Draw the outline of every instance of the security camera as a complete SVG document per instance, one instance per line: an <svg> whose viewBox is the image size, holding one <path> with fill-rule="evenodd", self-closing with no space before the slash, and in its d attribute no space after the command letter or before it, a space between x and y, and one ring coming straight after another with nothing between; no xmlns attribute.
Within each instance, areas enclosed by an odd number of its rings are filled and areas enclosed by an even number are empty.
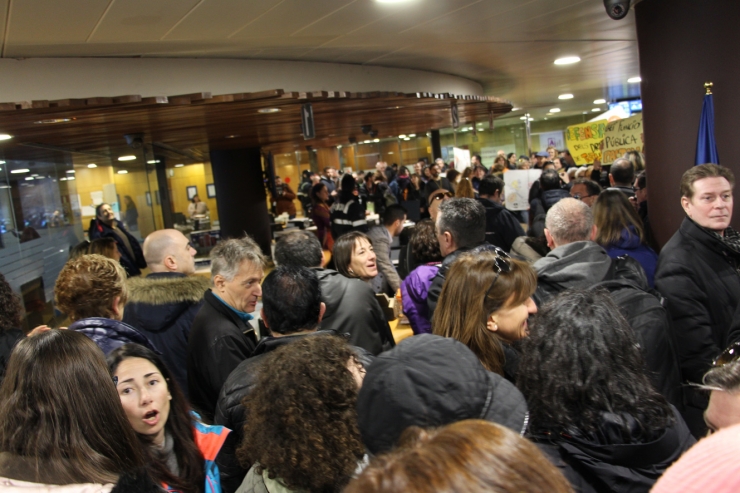
<svg viewBox="0 0 740 493"><path fill-rule="evenodd" d="M134 149L142 148L143 144L143 137L144 137L143 133L135 133L133 134L128 134L124 135L124 137L128 146Z"/></svg>
<svg viewBox="0 0 740 493"><path fill-rule="evenodd" d="M604 5L607 13L611 19L615 20L619 20L624 18L628 13L630 8L631 0L604 0Z"/></svg>
<svg viewBox="0 0 740 493"><path fill-rule="evenodd" d="M369 132L369 136L372 138L376 138L378 134L377 130L373 130Z"/></svg>
<svg viewBox="0 0 740 493"><path fill-rule="evenodd" d="M373 125L363 125L361 128L361 130L363 134L367 134L371 132L372 126Z"/></svg>

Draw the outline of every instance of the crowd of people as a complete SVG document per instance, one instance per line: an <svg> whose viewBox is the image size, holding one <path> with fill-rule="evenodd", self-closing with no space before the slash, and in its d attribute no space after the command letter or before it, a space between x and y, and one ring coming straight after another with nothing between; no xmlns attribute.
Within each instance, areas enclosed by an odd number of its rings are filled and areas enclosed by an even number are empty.
<svg viewBox="0 0 740 493"><path fill-rule="evenodd" d="M295 230L277 238L271 263L251 237L225 239L212 249L210 279L196 275L191 242L179 230L156 230L140 245L103 203L90 229L92 242L77 247L55 282L55 304L69 322L66 328L37 327L24 334L21 303L0 274L0 491L120 492L151 491L226 493L466 491L545 492L738 491L735 458L740 446L740 234L731 228L734 176L729 169L707 163L684 172L680 185L685 220L660 252L651 246L644 157L637 155L616 160L607 172L600 167L574 168L568 155L550 149L531 158L501 155L487 170L476 155L470 168L455 174L441 163L418 163L413 172L381 163L369 176L307 174L296 195L286 184L280 193L300 198L317 231ZM502 173L527 166L544 170L531 195L528 218L508 210L504 205ZM397 294L414 334L397 343L377 294ZM398 269L391 260L391 244L411 216L415 219ZM379 214L379 225L367 225L368 212Z"/></svg>

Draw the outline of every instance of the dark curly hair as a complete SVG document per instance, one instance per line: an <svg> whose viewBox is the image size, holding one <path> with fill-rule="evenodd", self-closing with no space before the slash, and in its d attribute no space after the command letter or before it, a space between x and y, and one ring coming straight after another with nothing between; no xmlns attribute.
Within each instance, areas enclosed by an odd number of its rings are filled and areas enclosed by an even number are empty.
<svg viewBox="0 0 740 493"><path fill-rule="evenodd" d="M244 438L237 452L238 458L244 467L257 466L257 473L267 470L271 479L277 478L290 489L317 492L339 492L348 482L364 452L357 423L356 403L358 391L357 384L348 367L350 360L359 365L354 352L342 338L328 335L310 335L281 347L268 355L260 367L255 388L242 402L245 412Z"/></svg>
<svg viewBox="0 0 740 493"><path fill-rule="evenodd" d="M23 321L22 312L22 308L19 297L13 292L11 287L7 282L3 274L0 273L0 332L13 328L21 328Z"/></svg>
<svg viewBox="0 0 740 493"><path fill-rule="evenodd" d="M412 253L420 263L426 263L440 261L444 258L440 252L439 243L436 234L436 227L434 223L431 219L424 219L416 224L414 228L413 233L409 241L409 247Z"/></svg>
<svg viewBox="0 0 740 493"><path fill-rule="evenodd" d="M650 437L671 425L675 418L667 400L653 388L647 375L643 359L633 331L607 292L603 291L568 290L553 299L541 309L522 348L523 355L519 365L517 385L527 399L531 420L530 429L534 432L595 432L603 419L603 413L630 414L640 425L643 436Z"/></svg>

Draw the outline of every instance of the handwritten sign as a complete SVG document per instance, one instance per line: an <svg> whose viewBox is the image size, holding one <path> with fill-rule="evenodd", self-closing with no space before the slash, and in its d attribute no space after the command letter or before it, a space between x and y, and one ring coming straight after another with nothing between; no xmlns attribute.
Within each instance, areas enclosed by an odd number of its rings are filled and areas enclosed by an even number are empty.
<svg viewBox="0 0 740 493"><path fill-rule="evenodd" d="M607 124L607 120L600 120L581 124L566 127L566 142L568 149L576 164L580 166L593 163L597 159L601 160L601 150L600 146L604 136Z"/></svg>
<svg viewBox="0 0 740 493"><path fill-rule="evenodd" d="M454 146L453 151L455 165L455 169L460 171L470 166L471 160L471 154L469 150L455 147Z"/></svg>
<svg viewBox="0 0 740 493"><path fill-rule="evenodd" d="M608 123L606 127L601 145L602 161L606 164L612 163L616 159L622 157L627 151L635 151L642 152L644 145L642 118L641 113L632 117Z"/></svg>
<svg viewBox="0 0 740 493"><path fill-rule="evenodd" d="M539 179L541 172L538 168L529 170L511 170L503 174L505 185L504 191L505 205L507 209L516 211L527 210L529 207L528 195L532 184Z"/></svg>

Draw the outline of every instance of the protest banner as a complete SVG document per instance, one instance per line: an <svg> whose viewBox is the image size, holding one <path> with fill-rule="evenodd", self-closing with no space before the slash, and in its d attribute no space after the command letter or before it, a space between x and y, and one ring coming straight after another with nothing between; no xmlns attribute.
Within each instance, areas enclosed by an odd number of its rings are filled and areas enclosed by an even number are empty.
<svg viewBox="0 0 740 493"><path fill-rule="evenodd" d="M576 164L580 166L593 163L597 159L601 160L601 151L600 146L603 139L607 123L607 119L598 121L585 123L567 127L566 132L566 142L568 149Z"/></svg>
<svg viewBox="0 0 740 493"><path fill-rule="evenodd" d="M461 171L470 166L471 160L471 154L469 150L455 147L453 150L454 161L455 165L454 169Z"/></svg>
<svg viewBox="0 0 740 493"><path fill-rule="evenodd" d="M608 123L606 127L601 145L602 161L605 164L609 164L629 151L643 152L644 142L642 120L642 113L632 116L632 117Z"/></svg>
<svg viewBox="0 0 740 493"><path fill-rule="evenodd" d="M527 210L529 206L528 198L530 189L533 183L539 179L542 171L538 169L532 169L528 170L511 170L503 174L505 186L504 190L505 206L508 210L518 211Z"/></svg>

